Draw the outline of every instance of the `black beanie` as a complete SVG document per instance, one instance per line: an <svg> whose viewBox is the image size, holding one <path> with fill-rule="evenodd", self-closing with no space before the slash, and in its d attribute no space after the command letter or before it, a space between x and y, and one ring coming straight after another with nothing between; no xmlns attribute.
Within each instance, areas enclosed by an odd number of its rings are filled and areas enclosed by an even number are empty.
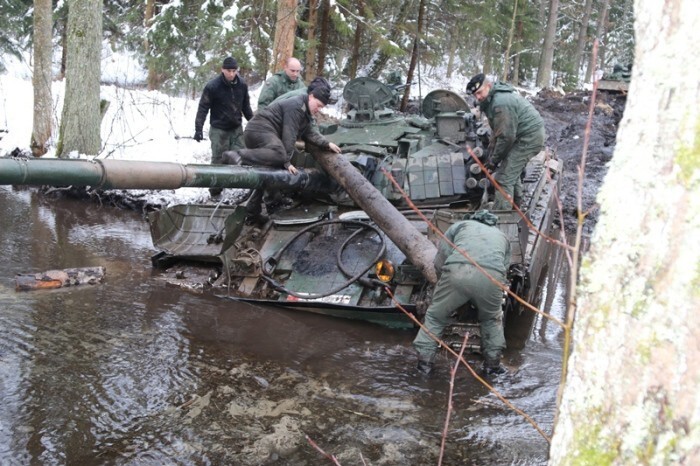
<svg viewBox="0 0 700 466"><path fill-rule="evenodd" d="M472 94L478 90L482 85L485 79L485 75L482 73L480 73L471 78L471 79L467 85L466 89L467 93Z"/></svg>
<svg viewBox="0 0 700 466"><path fill-rule="evenodd" d="M223 62L222 67L224 69L236 69L238 68L237 61L232 57L226 57Z"/></svg>
<svg viewBox="0 0 700 466"><path fill-rule="evenodd" d="M327 87L316 87L310 94L320 101L325 105L329 104L330 98L330 89Z"/></svg>

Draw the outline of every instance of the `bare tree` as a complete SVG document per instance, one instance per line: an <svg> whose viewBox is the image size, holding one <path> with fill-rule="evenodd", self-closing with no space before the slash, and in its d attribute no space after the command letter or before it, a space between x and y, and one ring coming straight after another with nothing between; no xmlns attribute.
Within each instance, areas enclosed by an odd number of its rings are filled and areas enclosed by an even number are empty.
<svg viewBox="0 0 700 466"><path fill-rule="evenodd" d="M100 136L101 115L100 102L100 69L102 30L102 0L69 0L68 11L66 70L66 87L57 148L58 157L66 157L72 150L84 154L96 155L100 150L101 141Z"/></svg>
<svg viewBox="0 0 700 466"><path fill-rule="evenodd" d="M581 20L577 42L577 46L573 61L574 66L574 70L578 76L580 72L583 54L588 38L588 29L592 8L593 0L586 0L584 8L583 16Z"/></svg>
<svg viewBox="0 0 700 466"><path fill-rule="evenodd" d="M30 145L33 155L39 157L45 154L48 150L47 146L52 134L52 95L51 91L52 75L52 0L34 0L34 9L33 24L34 28L33 39L33 57L34 61L33 78L33 92L34 96L33 113L33 127Z"/></svg>
<svg viewBox="0 0 700 466"><path fill-rule="evenodd" d="M609 5L609 0L602 0L598 17L597 21L596 32L596 37L599 41L603 37L605 30L605 26L607 18L607 14ZM584 82L590 82L592 74L597 66L596 57L591 54L585 77Z"/></svg>
<svg viewBox="0 0 700 466"><path fill-rule="evenodd" d="M549 7L549 13L538 70L536 82L538 87L545 87L550 86L553 59L554 45L559 5L559 0L550 0Z"/></svg>
<svg viewBox="0 0 700 466"><path fill-rule="evenodd" d="M418 18L409 67L407 73L407 83L413 82L413 76L418 63L418 59L420 54L420 45L423 27L423 20L425 13L425 8L426 0L420 0L418 14ZM410 94L410 86L406 86L400 106L400 111L405 112L406 111Z"/></svg>
<svg viewBox="0 0 700 466"><path fill-rule="evenodd" d="M286 59L293 56L297 23L296 13L297 15L298 0L278 0L277 16L273 44L273 49L272 66L270 71L274 72L283 68Z"/></svg>
<svg viewBox="0 0 700 466"><path fill-rule="evenodd" d="M700 94L697 87L700 80L700 12L693 0L638 0L635 4L637 46L631 86L612 164L599 194L601 215L581 270L571 356L550 451L550 464L700 464L700 401L700 365L696 363L700 354L700 243L697 238L700 221L700 132Z"/></svg>

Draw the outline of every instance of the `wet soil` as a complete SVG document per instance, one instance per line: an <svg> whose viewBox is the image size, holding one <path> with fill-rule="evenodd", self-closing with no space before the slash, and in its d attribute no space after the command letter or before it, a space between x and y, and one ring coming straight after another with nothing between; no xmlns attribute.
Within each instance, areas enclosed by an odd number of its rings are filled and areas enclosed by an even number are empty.
<svg viewBox="0 0 700 466"><path fill-rule="evenodd" d="M568 234L575 232L578 215L578 206L579 169L584 153L584 143L589 117L591 92L576 92L563 95L553 91L542 91L531 101L544 119L547 137L546 145L551 148L559 159L564 161L564 172L562 184L562 200L564 215L564 226ZM626 102L626 94L617 92L603 92L597 92L592 118L590 122L589 139L583 174L582 196L581 203L583 212L587 214L583 226L583 237L590 237L597 222L598 216L596 197L605 176L615 148L618 125L622 118Z"/></svg>

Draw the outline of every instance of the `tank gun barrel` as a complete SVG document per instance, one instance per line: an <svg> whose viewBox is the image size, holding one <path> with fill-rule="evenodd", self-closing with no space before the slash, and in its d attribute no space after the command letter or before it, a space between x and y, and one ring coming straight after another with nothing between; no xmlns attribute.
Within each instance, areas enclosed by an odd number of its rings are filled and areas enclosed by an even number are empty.
<svg viewBox="0 0 700 466"><path fill-rule="evenodd" d="M100 160L32 159L8 158L0 158L0 185L15 185L88 186L98 189L176 189L184 187L208 187L254 189L264 187L268 189L297 189L317 191L328 191L333 184L325 173L318 170L300 170L299 174L294 175L285 170L256 167L221 165L180 164L171 162L128 161L106 159Z"/></svg>

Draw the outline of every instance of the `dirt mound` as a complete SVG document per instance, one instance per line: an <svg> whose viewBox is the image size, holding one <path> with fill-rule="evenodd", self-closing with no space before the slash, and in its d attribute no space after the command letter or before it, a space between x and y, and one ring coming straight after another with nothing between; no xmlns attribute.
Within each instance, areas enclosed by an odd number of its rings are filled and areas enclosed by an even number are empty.
<svg viewBox="0 0 700 466"><path fill-rule="evenodd" d="M539 93L532 102L544 119L547 136L546 144L553 149L559 158L564 161L564 173L562 185L562 199L564 211L566 231L570 233L575 231L578 214L577 202L579 181L579 168L583 154L591 95L591 92L576 92L563 95L557 92L545 90ZM582 198L582 210L588 212L583 227L584 235L589 236L592 232L598 218L596 203L597 193L607 171L607 163L611 160L616 142L617 129L623 114L626 102L626 93L598 92L590 127L588 147L583 175Z"/></svg>

